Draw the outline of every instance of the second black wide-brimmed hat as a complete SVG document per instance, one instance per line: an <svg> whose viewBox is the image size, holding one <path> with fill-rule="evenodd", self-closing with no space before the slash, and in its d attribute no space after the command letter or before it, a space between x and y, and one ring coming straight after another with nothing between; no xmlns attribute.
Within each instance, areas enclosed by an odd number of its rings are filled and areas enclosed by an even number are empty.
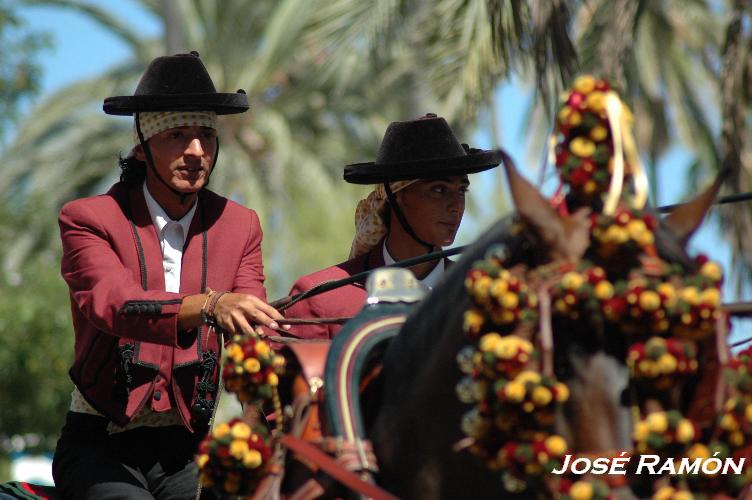
<svg viewBox="0 0 752 500"><path fill-rule="evenodd" d="M496 150L482 150L470 148L458 141L445 119L434 114L428 114L415 120L391 123L386 131L378 152L376 161L347 165L344 172L345 181L356 184L374 184L412 179L427 179L475 173L495 167L501 162L503 152Z"/></svg>
<svg viewBox="0 0 752 500"><path fill-rule="evenodd" d="M174 111L214 111L219 115L241 113L249 108L247 97L242 89L235 93L218 93L210 77L197 52L158 57L150 63L138 84L133 96L118 96L105 98L103 106L105 113L113 115L130 115L141 112Z"/></svg>

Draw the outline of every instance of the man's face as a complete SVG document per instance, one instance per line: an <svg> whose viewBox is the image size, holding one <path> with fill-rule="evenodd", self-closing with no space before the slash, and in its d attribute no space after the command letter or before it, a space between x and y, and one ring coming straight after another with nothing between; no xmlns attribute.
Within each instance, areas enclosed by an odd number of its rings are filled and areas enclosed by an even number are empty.
<svg viewBox="0 0 752 500"><path fill-rule="evenodd" d="M183 193L191 193L199 191L206 183L209 177L217 150L217 141L216 130L208 127L194 126L184 126L169 129L152 136L148 141L149 146L156 169L164 181L174 189ZM145 156L142 149L139 145L136 149L136 159L146 162ZM148 167L147 172L147 182L149 177L154 175Z"/></svg>
<svg viewBox="0 0 752 500"><path fill-rule="evenodd" d="M420 239L436 246L447 246L453 243L464 213L465 205L465 197L469 187L468 175L462 175L430 180L420 180L397 192L395 196L409 224Z"/></svg>

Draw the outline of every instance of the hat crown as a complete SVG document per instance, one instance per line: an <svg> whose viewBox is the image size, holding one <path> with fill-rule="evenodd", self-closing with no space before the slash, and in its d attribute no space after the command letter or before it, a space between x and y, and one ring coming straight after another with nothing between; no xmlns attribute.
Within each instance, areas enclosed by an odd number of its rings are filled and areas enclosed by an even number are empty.
<svg viewBox="0 0 752 500"><path fill-rule="evenodd" d="M392 122L387 129L377 154L376 164L392 164L416 161L437 160L467 156L467 153L453 133L445 119L429 113L423 117L413 120L401 122Z"/></svg>
<svg viewBox="0 0 752 500"><path fill-rule="evenodd" d="M215 87L207 70L197 54L189 53L158 57L150 63L139 82L135 91L134 95L169 95L192 94L211 94L216 93Z"/></svg>

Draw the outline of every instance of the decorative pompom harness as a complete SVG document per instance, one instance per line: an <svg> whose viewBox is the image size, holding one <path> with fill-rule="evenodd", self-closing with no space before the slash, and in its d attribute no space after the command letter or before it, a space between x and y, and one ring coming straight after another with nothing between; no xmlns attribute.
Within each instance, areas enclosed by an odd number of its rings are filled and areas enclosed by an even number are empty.
<svg viewBox="0 0 752 500"><path fill-rule="evenodd" d="M469 270L465 283L472 305L465 313L464 330L469 344L458 353L457 362L465 376L456 387L459 400L471 406L460 423L467 438L457 445L480 457L492 470L499 470L507 491L550 491L555 498L610 498L608 484L576 476L551 476L550 471L560 468L569 448L564 439L554 433L554 416L570 395L566 385L554 377L552 358L552 323L572 336L605 335L621 336L627 346L625 362L629 370L628 401L633 410L633 453L651 453L666 459L749 456L752 439L752 347L729 361L725 340L729 321L721 308L721 266L700 256L692 272L659 259L655 245L658 221L644 209L647 183L629 129L633 117L606 82L585 75L577 80L557 115L555 163L567 194L560 189L553 201L563 215L583 205L591 208L589 248L580 262L556 262L531 269L521 265L506 269L503 253L493 248ZM655 485L656 498L692 498L688 491L738 494L745 482L752 481L752 469L748 465L742 475L709 475L676 476ZM719 374L709 392L716 394L709 411L698 406L682 415L674 389L697 374L707 360L721 366L727 365L726 381ZM702 357L697 353L710 349L718 355Z"/></svg>

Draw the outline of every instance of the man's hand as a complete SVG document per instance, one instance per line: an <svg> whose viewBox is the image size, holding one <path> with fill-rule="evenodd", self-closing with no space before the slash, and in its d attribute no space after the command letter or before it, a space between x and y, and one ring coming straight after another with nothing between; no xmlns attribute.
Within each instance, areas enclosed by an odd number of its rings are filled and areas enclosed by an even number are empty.
<svg viewBox="0 0 752 500"><path fill-rule="evenodd" d="M257 325L262 325L272 329L278 329L279 325L276 320L280 320L284 317L275 309L264 301L253 295L237 293L225 293L219 298L214 307L213 314L218 325L224 330L231 334L249 332L253 330L252 325L256 325L255 332L263 336L263 330ZM285 325L288 330L289 325Z"/></svg>
<svg viewBox="0 0 752 500"><path fill-rule="evenodd" d="M255 330L260 336L264 334L261 325L273 329L279 329L277 321L283 319L282 315L274 308L256 296L248 294L225 292L218 298L211 311L204 311L213 314L218 326L230 334L243 333L248 333ZM202 306L208 306L208 294L197 294L184 297L178 315L178 331L188 330L202 325L201 312ZM289 325L285 325L284 329L290 329Z"/></svg>

